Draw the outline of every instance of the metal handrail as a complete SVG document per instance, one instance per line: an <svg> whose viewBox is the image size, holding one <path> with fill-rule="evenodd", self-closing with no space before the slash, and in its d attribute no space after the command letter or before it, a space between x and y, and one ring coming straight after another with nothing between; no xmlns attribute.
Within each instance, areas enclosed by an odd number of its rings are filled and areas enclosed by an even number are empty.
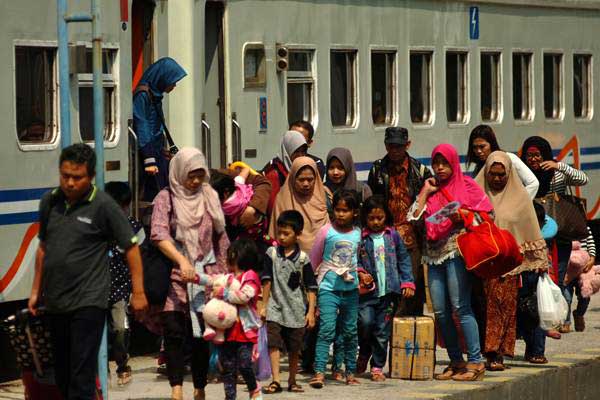
<svg viewBox="0 0 600 400"><path fill-rule="evenodd" d="M130 142L129 151L129 156L133 155L133 166L130 158L129 167L129 180L132 187L132 199L133 211L132 209L133 217L137 220L139 220L139 175L138 171L139 165L138 137L134 131L131 126L128 126L129 136L133 139L133 143ZM132 149L132 143L134 147Z"/></svg>
<svg viewBox="0 0 600 400"><path fill-rule="evenodd" d="M232 115L232 127L235 129L232 129L232 161L241 161L242 157L241 156L241 127L237 120L237 116L235 112Z"/></svg>
<svg viewBox="0 0 600 400"><path fill-rule="evenodd" d="M212 163L211 131L210 125L207 123L205 114L202 114L201 125L202 123L202 150L206 158L209 167L212 167Z"/></svg>

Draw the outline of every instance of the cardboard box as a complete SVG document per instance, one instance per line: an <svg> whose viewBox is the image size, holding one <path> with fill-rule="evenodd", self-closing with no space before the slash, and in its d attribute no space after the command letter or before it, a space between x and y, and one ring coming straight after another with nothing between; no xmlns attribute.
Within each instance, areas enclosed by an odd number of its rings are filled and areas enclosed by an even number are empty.
<svg viewBox="0 0 600 400"><path fill-rule="evenodd" d="M393 319L393 323L391 346L398 348L415 347L411 344L417 341L419 348L435 349L435 327L433 318L429 317L398 317Z"/></svg>
<svg viewBox="0 0 600 400"><path fill-rule="evenodd" d="M408 317L406 318L394 318L393 325L391 358L389 363L390 367L390 377L395 378L417 380L427 380L433 378L435 363L435 328L433 319L429 317Z"/></svg>

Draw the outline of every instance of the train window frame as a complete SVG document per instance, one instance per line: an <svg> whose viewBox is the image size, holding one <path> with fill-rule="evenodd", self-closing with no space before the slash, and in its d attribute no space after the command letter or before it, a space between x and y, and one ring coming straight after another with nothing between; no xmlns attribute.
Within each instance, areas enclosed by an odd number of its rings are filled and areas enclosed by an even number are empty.
<svg viewBox="0 0 600 400"><path fill-rule="evenodd" d="M56 41L34 40L26 40L18 39L13 41L12 46L13 85L12 89L14 110L13 117L14 124L12 127L18 148L22 151L48 151L57 149L59 147L61 135L60 126L60 116L59 101L60 89L58 71L58 45ZM51 66L52 82L52 96L51 101L52 105L51 122L52 127L48 140L38 142L28 141L23 141L19 138L18 129L18 109L16 105L17 97L17 78L16 74L17 66L16 51L18 47L29 47L51 49L54 54L53 65Z"/></svg>
<svg viewBox="0 0 600 400"><path fill-rule="evenodd" d="M369 51L369 59L368 59L370 79L369 80L369 90L370 96L369 100L370 122L375 130L384 130L389 126L394 126L398 120L398 108L399 103L398 92L399 83L398 76L398 50L396 47L384 46L370 46ZM390 82L386 82L387 91L386 95L388 103L384 123L376 123L373 119L374 94L373 89L373 55L386 55L386 81L388 77ZM387 56L391 56L392 59L390 64Z"/></svg>
<svg viewBox="0 0 600 400"><path fill-rule="evenodd" d="M573 87L573 114L576 122L591 122L594 115L594 75L593 71L594 67L593 53L590 51L585 51L579 50L573 52L572 65L573 71L572 75L573 75L572 83ZM583 116L577 116L575 106L576 95L575 68L575 61L577 57L584 57L589 60L587 68L587 104L588 102L587 113Z"/></svg>
<svg viewBox="0 0 600 400"><path fill-rule="evenodd" d="M471 73L470 69L471 55L468 48L449 47L444 49L444 81L446 113L446 120L449 128L456 127L463 127L469 124L471 117L471 97L470 93L471 87L470 77ZM465 59L463 64L462 75L463 84L462 87L463 94L462 98L463 106L462 119L455 121L450 121L448 114L448 54L458 55L462 55Z"/></svg>
<svg viewBox="0 0 600 400"><path fill-rule="evenodd" d="M435 122L436 112L435 83L435 47L413 46L408 48L408 72L407 76L408 82L408 116L412 126L418 129L421 128L429 128L433 126ZM429 64L427 73L428 81L427 91L428 103L428 119L421 121L414 121L412 115L412 91L411 87L412 75L412 71L411 64L413 55L429 55Z"/></svg>
<svg viewBox="0 0 600 400"><path fill-rule="evenodd" d="M561 123L564 121L565 113L565 51L561 49L543 49L541 53L541 63L542 85L542 105L544 118L546 123ZM560 64L558 74L559 79L557 88L553 88L554 92L558 91L557 101L559 101L558 108L553 117L548 117L546 114L546 84L545 57L548 56L560 56Z"/></svg>
<svg viewBox="0 0 600 400"><path fill-rule="evenodd" d="M479 51L478 63L479 85L479 113L481 121L489 125L501 124L503 119L503 109L504 111L503 102L504 97L503 88L503 48L480 48ZM482 94L483 86L482 87L483 77L483 57L488 55L497 56L495 87L496 95L496 106L494 110L491 110L490 119L484 118L483 111L483 106L484 106ZM493 78L493 72L492 74L492 80ZM495 116L493 113L495 111Z"/></svg>
<svg viewBox="0 0 600 400"><path fill-rule="evenodd" d="M118 145L120 138L120 92L119 70L120 62L120 50L119 46L111 43L103 43L102 50L112 54L111 64L112 68L110 73L102 73L102 83L103 89L109 89L113 91L110 96L110 109L112 112L112 128L108 137L105 136L103 143L105 148L114 148ZM79 103L80 99L80 92L81 88L93 88L93 73L78 73L74 75L78 85L77 98ZM79 104L78 103L79 111L77 114L77 131L82 142L94 147L95 143L94 140L85 140L81 131L81 113ZM86 56L87 58L92 47L90 42L77 43L86 46ZM105 121L107 117L106 112L107 104L105 95L104 107L105 109Z"/></svg>
<svg viewBox="0 0 600 400"><path fill-rule="evenodd" d="M318 123L318 99L317 92L318 83L317 64L317 51L315 46L310 45L288 44L287 47L290 54L296 52L310 53L310 58L309 63L310 71L291 71L289 68L286 72L285 97L286 105L286 118L288 119L288 123L292 123L289 117L288 100L288 96L289 84L311 85L309 100L310 100L309 110L308 114L304 113L304 119L311 123L316 130Z"/></svg>
<svg viewBox="0 0 600 400"><path fill-rule="evenodd" d="M266 71L267 67L267 62L266 49L264 44L259 42L248 42L243 45L242 56L242 82L244 82L243 89L265 89L267 85L267 75ZM248 51L262 51L262 56L256 68L256 74L252 76L247 75L246 62L248 59Z"/></svg>
<svg viewBox="0 0 600 400"><path fill-rule="evenodd" d="M335 133L354 132L359 125L360 121L359 98L360 100L359 77L359 69L360 61L358 48L351 46L332 46L329 50L329 69L328 73L329 79L329 115L332 128ZM332 53L342 53L355 55L351 65L351 72L349 81L348 79L348 71L346 71L347 78L346 83L352 83L351 89L346 95L348 103L346 113L346 124L342 125L335 125L332 117L333 109L332 105L333 95L331 75L333 71ZM351 105L353 113L349 114L348 107Z"/></svg>
<svg viewBox="0 0 600 400"><path fill-rule="evenodd" d="M533 123L536 115L535 78L535 70L536 66L535 51L532 49L513 49L511 53L511 60L510 58L511 66L510 70L511 86L511 98L512 116L516 125L525 125ZM527 56L529 59L529 64L527 74L529 80L529 84L527 92L528 98L528 110L527 117L523 118L519 118L515 117L515 89L516 91L515 82L515 57L520 56L520 57ZM521 107L521 114L522 116L525 110L523 106L523 99L521 99L522 106ZM521 93L523 93L522 84L521 85Z"/></svg>

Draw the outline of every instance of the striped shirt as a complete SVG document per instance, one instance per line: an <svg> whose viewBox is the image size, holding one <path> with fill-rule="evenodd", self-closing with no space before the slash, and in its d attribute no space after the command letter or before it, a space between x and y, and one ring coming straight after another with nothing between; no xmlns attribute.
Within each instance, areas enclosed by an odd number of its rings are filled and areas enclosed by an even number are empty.
<svg viewBox="0 0 600 400"><path fill-rule="evenodd" d="M596 248L593 236L590 228L588 227L587 229L589 234L587 238L581 241L581 249L586 251L590 256L591 257L595 257L596 255Z"/></svg>
<svg viewBox="0 0 600 400"><path fill-rule="evenodd" d="M574 168L565 163L558 162L558 168L555 172L550 185L548 193L566 194L567 186L583 186L587 184L589 180L588 176L582 171Z"/></svg>

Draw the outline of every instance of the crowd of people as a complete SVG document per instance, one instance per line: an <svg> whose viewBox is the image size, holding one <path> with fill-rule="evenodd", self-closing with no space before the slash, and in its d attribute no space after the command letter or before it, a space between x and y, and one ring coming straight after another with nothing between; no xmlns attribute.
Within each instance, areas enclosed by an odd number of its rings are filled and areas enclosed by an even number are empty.
<svg viewBox="0 0 600 400"><path fill-rule="evenodd" d="M316 135L310 123L297 120L281 138L281 151L259 172L240 162L228 169L210 170L200 149L184 148L169 156L157 146L145 161L156 163L145 169L146 194L155 193L147 239L174 265L165 302L148 306L142 286L139 245L144 239L144 231L126 217L131 194L125 184L109 183L106 189L122 209L93 187L93 151L83 143L64 150L60 162L61 186L42 199L41 207L40 247L30 305L34 312L42 295L52 321L52 332L57 348L74 357L58 359L57 380L67 399L81 398L92 378L80 371L93 368L93 346L99 345L103 293L110 301L119 384L126 384L132 377L127 363L125 309L128 299L150 329L162 336L163 352L173 399L181 399L186 359L190 360L195 399L205 399L211 353L217 350L226 399L236 399L237 373L244 378L251 400L282 391L280 355L287 351L289 363L288 392L304 392L295 378L300 368L313 375L308 384L317 390L326 384L327 363L333 345L332 379L358 385L358 376L368 370L371 381L384 381L393 316L423 316L428 286L434 315L451 363L435 379L467 381L482 380L486 370L503 371L505 357L513 357L517 336L526 341L525 360L535 364L548 363L544 353L546 337L557 338L570 331L570 310L565 322L551 330L541 329L527 307L521 307L535 292L539 275L552 272L570 305L576 284L565 279L572 243L556 238L556 224L534 200L588 183L586 174L554 159L549 141L537 136L524 140L520 156L502 151L490 126L476 126L469 137L467 167L474 167L474 179L462 169L457 149L451 144L438 144L431 153L431 169L409 155L409 131L401 127L387 127L384 139L387 154L372 164L366 184L358 180L351 149L333 148L324 161L309 153ZM489 218L513 235L523 255L522 264L502 277L483 280L468 272L456 238L465 231L465 220ZM203 304L215 298L236 306L238 318L225 333L224 342L214 347L204 336ZM76 270L77 263L88 253L76 240L89 241L91 236L110 244L112 286L108 289L108 273L101 270L101 244L94 245L93 272ZM261 389L253 369L261 328L266 331L273 381ZM168 79L158 73L145 78L155 99L186 74L167 61ZM584 315L589 300L580 296L573 316L576 330L585 330ZM441 221L432 219L452 201L461 206ZM583 244L591 257L586 270L595 263L595 246L591 235ZM215 284L217 274L230 274L228 286ZM163 111L152 107L152 119ZM145 124L151 129L161 129L159 124ZM165 179L149 179L160 172ZM145 90L137 96L150 96Z"/></svg>

